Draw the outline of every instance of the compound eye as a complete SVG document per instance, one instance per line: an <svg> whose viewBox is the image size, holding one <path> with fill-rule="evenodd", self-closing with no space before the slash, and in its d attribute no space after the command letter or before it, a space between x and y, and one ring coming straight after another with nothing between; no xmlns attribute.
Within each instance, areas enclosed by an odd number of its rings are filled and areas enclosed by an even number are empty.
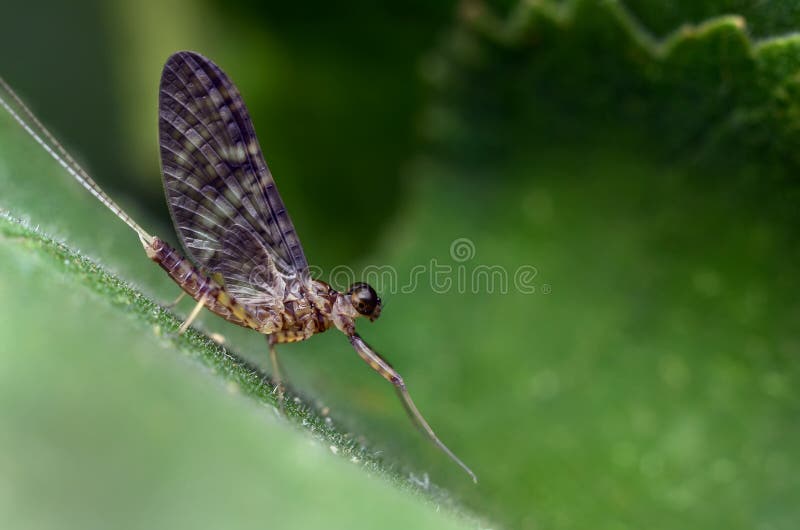
<svg viewBox="0 0 800 530"><path fill-rule="evenodd" d="M378 302L378 298L377 294L372 287L364 283L359 283L357 284L353 284L350 289L351 297L351 301L355 309L361 314L367 316L371 316L374 312Z"/></svg>

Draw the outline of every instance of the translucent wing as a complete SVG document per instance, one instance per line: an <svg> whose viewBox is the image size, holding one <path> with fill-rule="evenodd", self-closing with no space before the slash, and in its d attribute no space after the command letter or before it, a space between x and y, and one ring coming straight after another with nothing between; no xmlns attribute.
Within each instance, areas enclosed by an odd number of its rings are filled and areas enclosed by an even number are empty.
<svg viewBox="0 0 800 530"><path fill-rule="evenodd" d="M288 279L306 275L308 266L301 244L261 152L248 112L238 91L226 74L210 60L195 52L177 52L169 58L162 73L159 100L159 134L163 179L168 205L183 246L191 259L207 271L221 274L229 290L243 302L259 300L274 295L276 274Z"/></svg>

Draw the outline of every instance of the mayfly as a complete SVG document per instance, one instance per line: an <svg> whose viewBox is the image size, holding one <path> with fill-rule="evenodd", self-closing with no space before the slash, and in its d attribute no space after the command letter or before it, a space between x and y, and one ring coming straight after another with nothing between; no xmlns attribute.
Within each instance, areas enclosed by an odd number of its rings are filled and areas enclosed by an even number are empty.
<svg viewBox="0 0 800 530"><path fill-rule="evenodd" d="M223 71L210 60L194 52L184 51L169 56L161 75L159 98L159 137L163 183L169 210L188 260L161 239L149 234L112 200L76 162L0 77L0 103L15 119L55 160L137 234L147 256L161 266L183 291L198 302L180 329L184 332L203 307L233 323L266 334L274 377L280 384L276 344L303 341L332 327L344 333L360 357L394 386L410 418L432 442L477 482L477 476L439 439L415 405L400 374L356 333L355 320L363 316L374 322L381 314L382 303L373 287L359 281L342 293L323 282L311 277L303 248L263 157L249 114L237 88Z"/></svg>

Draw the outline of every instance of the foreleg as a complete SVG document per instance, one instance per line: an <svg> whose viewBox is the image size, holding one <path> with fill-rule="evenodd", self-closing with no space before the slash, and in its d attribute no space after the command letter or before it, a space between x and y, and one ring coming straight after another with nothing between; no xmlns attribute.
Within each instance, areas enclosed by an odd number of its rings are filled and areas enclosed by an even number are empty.
<svg viewBox="0 0 800 530"><path fill-rule="evenodd" d="M348 336L351 343L360 357L366 361L373 369L386 379L393 384L412 422L441 450L465 471L469 474L473 481L477 483L477 478L470 468L466 465L439 439L415 405L408 392L401 376L391 365L369 346L356 332Z"/></svg>

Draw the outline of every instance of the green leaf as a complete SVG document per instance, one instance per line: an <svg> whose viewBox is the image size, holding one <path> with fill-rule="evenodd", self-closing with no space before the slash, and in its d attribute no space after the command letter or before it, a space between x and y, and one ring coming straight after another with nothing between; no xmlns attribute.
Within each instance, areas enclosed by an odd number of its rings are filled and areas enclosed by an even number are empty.
<svg viewBox="0 0 800 530"><path fill-rule="evenodd" d="M363 441L337 423L337 411L324 418L318 408L297 397L286 404L291 423L279 417L272 387L262 372L193 329L179 337L176 332L180 321L137 289L63 242L53 240L34 221L72 242L77 241L150 286L164 284L157 268L148 263L133 235L73 181L5 112L0 115L0 184L4 191L0 204L0 324L4 345L0 359L0 416L4 420L0 440L0 510L4 527L114 528L169 527L251 527L262 524L302 528L460 528L469 521L447 493L426 484L429 491L363 446Z"/></svg>

